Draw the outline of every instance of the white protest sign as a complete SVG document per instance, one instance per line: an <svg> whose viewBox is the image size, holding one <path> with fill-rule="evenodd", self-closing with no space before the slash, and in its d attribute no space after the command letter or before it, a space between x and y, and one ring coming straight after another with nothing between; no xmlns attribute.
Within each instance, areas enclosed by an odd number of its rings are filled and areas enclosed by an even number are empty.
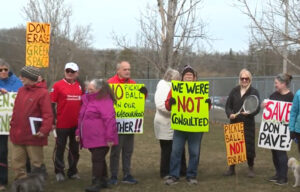
<svg viewBox="0 0 300 192"><path fill-rule="evenodd" d="M290 151L291 147L291 142L289 128L289 117L292 104L291 102L286 102L271 100L264 100L265 106L263 112L259 135L258 140L258 147L286 151Z"/></svg>
<svg viewBox="0 0 300 192"><path fill-rule="evenodd" d="M10 123L11 118L13 110L14 104L15 99L17 94L16 92L9 92L6 94L1 94L0 97L0 135L9 135Z"/></svg>

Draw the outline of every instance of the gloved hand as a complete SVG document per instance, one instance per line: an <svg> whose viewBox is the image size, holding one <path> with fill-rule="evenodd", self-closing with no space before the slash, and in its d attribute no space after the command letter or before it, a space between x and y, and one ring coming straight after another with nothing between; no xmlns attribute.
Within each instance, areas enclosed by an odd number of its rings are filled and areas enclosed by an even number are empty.
<svg viewBox="0 0 300 192"><path fill-rule="evenodd" d="M148 93L148 91L146 87L142 87L138 90L145 95L149 94Z"/></svg>
<svg viewBox="0 0 300 192"><path fill-rule="evenodd" d="M209 98L205 100L205 103L209 103L207 104L211 105L211 99Z"/></svg>
<svg viewBox="0 0 300 192"><path fill-rule="evenodd" d="M290 132L290 138L294 140L296 137L296 133L294 132Z"/></svg>
<svg viewBox="0 0 300 192"><path fill-rule="evenodd" d="M169 100L169 103L172 107L172 105L176 104L176 102L175 98L171 97Z"/></svg>

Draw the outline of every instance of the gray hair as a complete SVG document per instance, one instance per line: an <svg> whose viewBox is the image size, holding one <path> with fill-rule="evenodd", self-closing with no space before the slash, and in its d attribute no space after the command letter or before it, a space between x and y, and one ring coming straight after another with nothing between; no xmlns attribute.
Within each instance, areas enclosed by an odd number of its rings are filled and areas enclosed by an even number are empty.
<svg viewBox="0 0 300 192"><path fill-rule="evenodd" d="M180 80L180 73L176 70L169 68L168 68L163 77L164 80L167 81L176 80Z"/></svg>
<svg viewBox="0 0 300 192"><path fill-rule="evenodd" d="M10 69L10 65L3 59L0 58L0 66L5 66L9 68L7 69Z"/></svg>
<svg viewBox="0 0 300 192"><path fill-rule="evenodd" d="M96 90L100 90L103 86L103 79L94 79L89 82L94 85Z"/></svg>
<svg viewBox="0 0 300 192"><path fill-rule="evenodd" d="M275 78L282 83L285 83L287 87L289 87L292 79L292 75L290 75L286 73L281 73L279 74L278 74Z"/></svg>
<svg viewBox="0 0 300 192"><path fill-rule="evenodd" d="M127 61L125 60L118 62L116 66L116 70L118 71L121 67L121 64L124 62L131 64Z"/></svg>

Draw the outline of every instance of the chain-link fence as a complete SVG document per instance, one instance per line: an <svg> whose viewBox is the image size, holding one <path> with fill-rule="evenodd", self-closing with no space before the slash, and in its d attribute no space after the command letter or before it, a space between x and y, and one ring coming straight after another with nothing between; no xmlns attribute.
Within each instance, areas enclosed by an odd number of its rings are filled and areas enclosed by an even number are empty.
<svg viewBox="0 0 300 192"><path fill-rule="evenodd" d="M215 121L224 122L228 121L224 111L224 107L228 96L233 87L238 86L238 77L215 77L213 78L200 78L199 81L209 81L210 85L210 97L213 103L213 108L210 113L210 120ZM252 86L256 88L259 92L261 100L268 98L275 90L274 85L274 76L266 76L262 77L253 77ZM154 99L154 95L156 88L156 86L159 80L157 79L137 79L136 81L139 83L144 83L148 90L148 96L146 102L146 108L151 109L155 109ZM294 76L290 88L294 94L300 87L300 76ZM260 121L261 114L259 114L255 120Z"/></svg>

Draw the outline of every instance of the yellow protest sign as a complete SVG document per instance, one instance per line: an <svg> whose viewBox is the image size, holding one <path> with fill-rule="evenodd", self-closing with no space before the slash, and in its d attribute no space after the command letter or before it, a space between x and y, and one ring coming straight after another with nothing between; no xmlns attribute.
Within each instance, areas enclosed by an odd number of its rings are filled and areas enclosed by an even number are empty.
<svg viewBox="0 0 300 192"><path fill-rule="evenodd" d="M140 87L144 87L144 84L110 84L111 87L115 95L117 102L114 106L115 107L117 124L118 132L120 134L143 134L143 123L144 113L145 99L145 95L139 91Z"/></svg>
<svg viewBox="0 0 300 192"><path fill-rule="evenodd" d="M194 82L172 81L172 97L176 100L176 104L173 105L171 109L171 125L172 129L177 130L189 132L209 132L209 105L204 101L209 98L209 81Z"/></svg>
<svg viewBox="0 0 300 192"><path fill-rule="evenodd" d="M16 92L9 92L6 94L1 94L0 97L0 135L9 135L10 123L11 118L13 110L14 104L15 99L17 94Z"/></svg>
<svg viewBox="0 0 300 192"><path fill-rule="evenodd" d="M232 165L241 163L247 160L246 155L246 148L244 134L244 125L241 121L241 123L229 124L225 124L224 127L225 142L226 146L227 156L227 161L228 165Z"/></svg>
<svg viewBox="0 0 300 192"><path fill-rule="evenodd" d="M33 66L41 68L46 67L48 67L49 63L49 56L50 34L50 24L46 23L29 22L27 23L26 38L26 66Z"/></svg>

